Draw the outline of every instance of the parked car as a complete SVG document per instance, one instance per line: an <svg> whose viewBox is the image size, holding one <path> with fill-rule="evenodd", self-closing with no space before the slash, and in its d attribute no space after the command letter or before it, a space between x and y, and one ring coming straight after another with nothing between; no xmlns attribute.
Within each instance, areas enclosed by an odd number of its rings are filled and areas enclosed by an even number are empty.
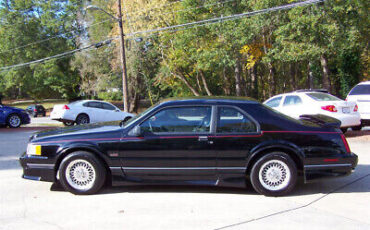
<svg viewBox="0 0 370 230"><path fill-rule="evenodd" d="M46 112L45 108L41 105L38 105L34 104L36 105L31 105L26 108L27 113L32 116L34 117L38 117L36 116L40 115L44 117L46 116Z"/></svg>
<svg viewBox="0 0 370 230"><path fill-rule="evenodd" d="M193 98L177 100L166 100L153 107L122 125L104 126L100 124L71 127L37 133L30 138L26 152L20 159L23 170L23 178L53 182L59 181L66 190L76 194L94 194L108 181L115 185L170 184L242 187L247 185L246 181L250 180L253 187L259 193L270 196L278 196L287 194L294 188L299 175L303 176L304 182L350 174L357 164L357 156L351 152L345 137L339 128L340 121L324 115L308 115L302 120L296 120L275 111L253 100L246 100L226 98Z"/></svg>
<svg viewBox="0 0 370 230"><path fill-rule="evenodd" d="M350 126L352 127L360 125L360 115L358 111L358 107L355 102L345 101L334 96L321 90L299 90L294 92L277 95L263 102L266 105L280 112L297 119L302 115L311 114L320 114L325 115L336 118L341 121L341 128L344 134Z"/></svg>
<svg viewBox="0 0 370 230"><path fill-rule="evenodd" d="M75 123L79 125L84 124L100 122L115 121L125 121L135 116L133 114L124 112L112 104L107 102L92 100L79 100L71 103L67 105L63 104L54 106L50 116L52 120L62 121L67 127Z"/></svg>
<svg viewBox="0 0 370 230"><path fill-rule="evenodd" d="M345 101L349 101L357 103L358 107L358 110L360 114L361 120L361 125L353 127L351 128L355 130L360 130L364 126L370 126L370 81L366 81L358 84L350 91Z"/></svg>
<svg viewBox="0 0 370 230"><path fill-rule="evenodd" d="M8 106L0 105L0 125L3 125L8 126L11 128L17 128L21 126L19 125L25 124L29 124L30 122L30 118L26 111L22 109L17 108Z"/></svg>

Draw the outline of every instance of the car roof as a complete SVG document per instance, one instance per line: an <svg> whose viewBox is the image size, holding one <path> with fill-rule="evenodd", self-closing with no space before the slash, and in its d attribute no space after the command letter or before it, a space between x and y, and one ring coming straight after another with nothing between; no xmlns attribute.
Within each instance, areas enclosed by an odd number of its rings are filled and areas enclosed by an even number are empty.
<svg viewBox="0 0 370 230"><path fill-rule="evenodd" d="M160 102L161 105L174 105L195 104L220 104L218 103L225 104L233 104L237 103L250 104L259 104L259 102L254 99L247 97L235 97L215 96L207 96L202 97L189 97L169 98L165 99Z"/></svg>
<svg viewBox="0 0 370 230"><path fill-rule="evenodd" d="M370 85L370 81L363 81L365 82L361 82L357 85Z"/></svg>

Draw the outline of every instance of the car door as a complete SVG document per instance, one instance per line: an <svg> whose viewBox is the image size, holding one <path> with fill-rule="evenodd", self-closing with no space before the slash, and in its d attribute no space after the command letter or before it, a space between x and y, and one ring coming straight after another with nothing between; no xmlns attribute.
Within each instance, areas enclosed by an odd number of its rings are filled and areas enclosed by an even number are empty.
<svg viewBox="0 0 370 230"><path fill-rule="evenodd" d="M186 184L199 183L200 180L203 183L215 184L217 180L215 167L216 165L216 152L213 150L211 136L212 110L212 106L179 106L164 108L147 117L139 126L142 133L141 137L133 139L129 137L121 143L120 156L122 160L122 168L126 176L132 180L143 180L155 182L185 183Z"/></svg>
<svg viewBox="0 0 370 230"><path fill-rule="evenodd" d="M87 106L86 111L90 119L90 123L103 122L104 120L104 111L100 102L95 101L91 101L87 103ZM85 107L85 104L84 105Z"/></svg>
<svg viewBox="0 0 370 230"><path fill-rule="evenodd" d="M281 108L281 112L291 117L298 119L300 115L305 114L305 108L302 99L299 97L301 96L293 95L287 95L284 100Z"/></svg>
<svg viewBox="0 0 370 230"><path fill-rule="evenodd" d="M123 120L123 116L122 111L121 111L116 107L110 104L105 102L101 102L104 115L103 118L104 121L116 121Z"/></svg>
<svg viewBox="0 0 370 230"><path fill-rule="evenodd" d="M217 113L217 122L216 133L214 137L214 148L217 153L217 172L219 176L220 183L228 183L228 181L235 183L239 181L241 186L245 186L245 180L247 159L252 148L258 145L261 141L261 133L259 125L253 118L244 111L237 107L233 106L218 106Z"/></svg>

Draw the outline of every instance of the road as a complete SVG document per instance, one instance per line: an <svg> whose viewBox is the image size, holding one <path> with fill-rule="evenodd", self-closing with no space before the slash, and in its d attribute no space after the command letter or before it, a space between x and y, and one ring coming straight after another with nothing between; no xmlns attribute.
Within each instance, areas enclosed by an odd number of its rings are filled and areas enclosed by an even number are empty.
<svg viewBox="0 0 370 230"><path fill-rule="evenodd" d="M62 191L50 191L51 183L26 180L21 178L22 171L17 160L20 154L25 151L28 138L36 128L21 128L16 130L6 129L0 129L0 229L105 229L244 229L334 229L370 229L370 131L354 132L348 132L348 139L351 149L359 155L359 165L354 173L350 176L312 184L304 184L300 183L290 196L277 198L264 196L256 194L252 188L242 189L167 186L157 187L148 186L132 187L105 188L98 195L84 196L78 196Z"/></svg>

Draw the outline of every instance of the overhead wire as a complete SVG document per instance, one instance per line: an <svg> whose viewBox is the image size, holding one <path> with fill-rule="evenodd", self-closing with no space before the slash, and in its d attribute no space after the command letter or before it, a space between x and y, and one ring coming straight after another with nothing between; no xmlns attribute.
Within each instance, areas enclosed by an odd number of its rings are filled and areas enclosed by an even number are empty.
<svg viewBox="0 0 370 230"><path fill-rule="evenodd" d="M247 17L261 14L283 10L291 9L291 8L309 5L320 3L326 0L306 0L306 1L288 4L281 6L274 7L255 11L251 12L247 12L239 14L229 15L231 16L220 17L182 24L154 29L151 30L139 31L128 34L125 36L135 36L139 34L155 33L159 33L170 30L170 32L174 32L194 27L203 26L226 21L238 19L242 17ZM87 49L95 45L100 44L96 43L85 47L73 50L67 52L52 56L37 60L25 63L18 64L10 66L2 67L0 68L1 72L14 68L18 68L32 64L39 63L68 54L77 52L82 50ZM111 38L101 42L99 43L103 43L114 40L118 38L118 36Z"/></svg>

